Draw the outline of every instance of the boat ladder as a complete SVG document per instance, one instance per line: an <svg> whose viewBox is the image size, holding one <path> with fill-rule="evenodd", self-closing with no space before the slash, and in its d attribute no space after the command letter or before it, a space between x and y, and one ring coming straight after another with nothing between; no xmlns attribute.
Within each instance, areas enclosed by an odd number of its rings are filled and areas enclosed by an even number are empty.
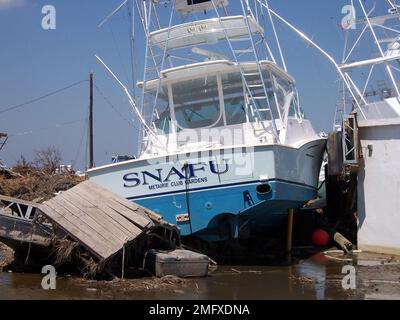
<svg viewBox="0 0 400 320"><path fill-rule="evenodd" d="M261 125L263 130L267 132L270 130L265 127L264 120L270 119L272 123L272 131L275 141L279 141L279 135L274 117L265 79L263 75L260 60L256 48L255 40L250 26L248 12L251 14L251 10L245 8L242 0L240 0L241 4L247 32L245 36L233 38L230 38L227 32L217 8L214 3L214 9L222 29L235 62L239 67L245 89L246 95L252 116L256 118ZM256 70L252 71L245 70L244 65L240 63L240 56L245 54L252 54L257 67ZM242 47L246 45L244 50Z"/></svg>

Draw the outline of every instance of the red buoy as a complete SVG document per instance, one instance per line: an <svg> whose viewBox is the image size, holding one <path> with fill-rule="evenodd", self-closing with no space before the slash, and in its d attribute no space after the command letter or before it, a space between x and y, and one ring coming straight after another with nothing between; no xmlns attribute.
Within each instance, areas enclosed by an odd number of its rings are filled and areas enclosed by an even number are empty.
<svg viewBox="0 0 400 320"><path fill-rule="evenodd" d="M312 241L314 245L323 247L328 245L330 240L330 236L329 235L325 230L321 229L317 229L313 232L312 237Z"/></svg>

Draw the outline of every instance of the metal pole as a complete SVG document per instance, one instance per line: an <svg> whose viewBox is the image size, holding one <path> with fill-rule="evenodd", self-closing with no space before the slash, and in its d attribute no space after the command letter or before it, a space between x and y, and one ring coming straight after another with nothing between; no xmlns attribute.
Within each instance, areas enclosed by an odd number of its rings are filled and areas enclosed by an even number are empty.
<svg viewBox="0 0 400 320"><path fill-rule="evenodd" d="M294 209L289 209L288 212L288 216L287 235L287 239L286 248L287 254L291 254L292 248L292 243L293 227Z"/></svg>
<svg viewBox="0 0 400 320"><path fill-rule="evenodd" d="M93 146L93 73L90 73L90 95L89 114L89 164L88 168L90 169L94 167L94 163Z"/></svg>
<svg viewBox="0 0 400 320"><path fill-rule="evenodd" d="M385 55L378 39L374 29L371 23L369 15L365 10L364 5L363 5L361 0L359 0L359 2L365 17L368 25L370 29L376 44L383 59ZM396 91L398 98L400 95L400 90L396 82L389 64L386 61L385 63L387 71L387 72Z"/></svg>
<svg viewBox="0 0 400 320"><path fill-rule="evenodd" d="M121 279L123 280L125 276L125 245L126 243L123 244L122 260L122 270Z"/></svg>

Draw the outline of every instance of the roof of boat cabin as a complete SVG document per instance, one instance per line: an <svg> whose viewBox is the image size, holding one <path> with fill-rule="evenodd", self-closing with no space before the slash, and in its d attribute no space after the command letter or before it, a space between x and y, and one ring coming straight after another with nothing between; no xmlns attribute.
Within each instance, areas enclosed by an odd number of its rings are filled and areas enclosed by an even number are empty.
<svg viewBox="0 0 400 320"><path fill-rule="evenodd" d="M202 76L209 75L207 76L223 73L229 73L239 71L239 65L228 60L213 60L203 62L185 65L168 69L161 71L162 81L164 83L171 83L191 79L195 79ZM268 69L274 72L279 76L291 83L295 85L295 79L289 74L279 67L278 65L271 61L265 60L259 62L264 70ZM256 62L239 63L246 70L252 70L256 69ZM155 88L158 84L159 79L153 79L146 82L146 88ZM143 85L143 82L138 82L137 85L141 89Z"/></svg>
<svg viewBox="0 0 400 320"><path fill-rule="evenodd" d="M149 38L152 44L164 48L166 43L169 49L176 49L210 43L210 41L219 41L225 39L227 35L230 39L242 37L248 35L248 28L243 15L236 16L230 16L218 18L214 18L202 20L193 21L154 31L150 33ZM248 19L250 30L254 33L264 34L264 30L253 17L249 16ZM220 28L221 24L223 25L225 30Z"/></svg>

